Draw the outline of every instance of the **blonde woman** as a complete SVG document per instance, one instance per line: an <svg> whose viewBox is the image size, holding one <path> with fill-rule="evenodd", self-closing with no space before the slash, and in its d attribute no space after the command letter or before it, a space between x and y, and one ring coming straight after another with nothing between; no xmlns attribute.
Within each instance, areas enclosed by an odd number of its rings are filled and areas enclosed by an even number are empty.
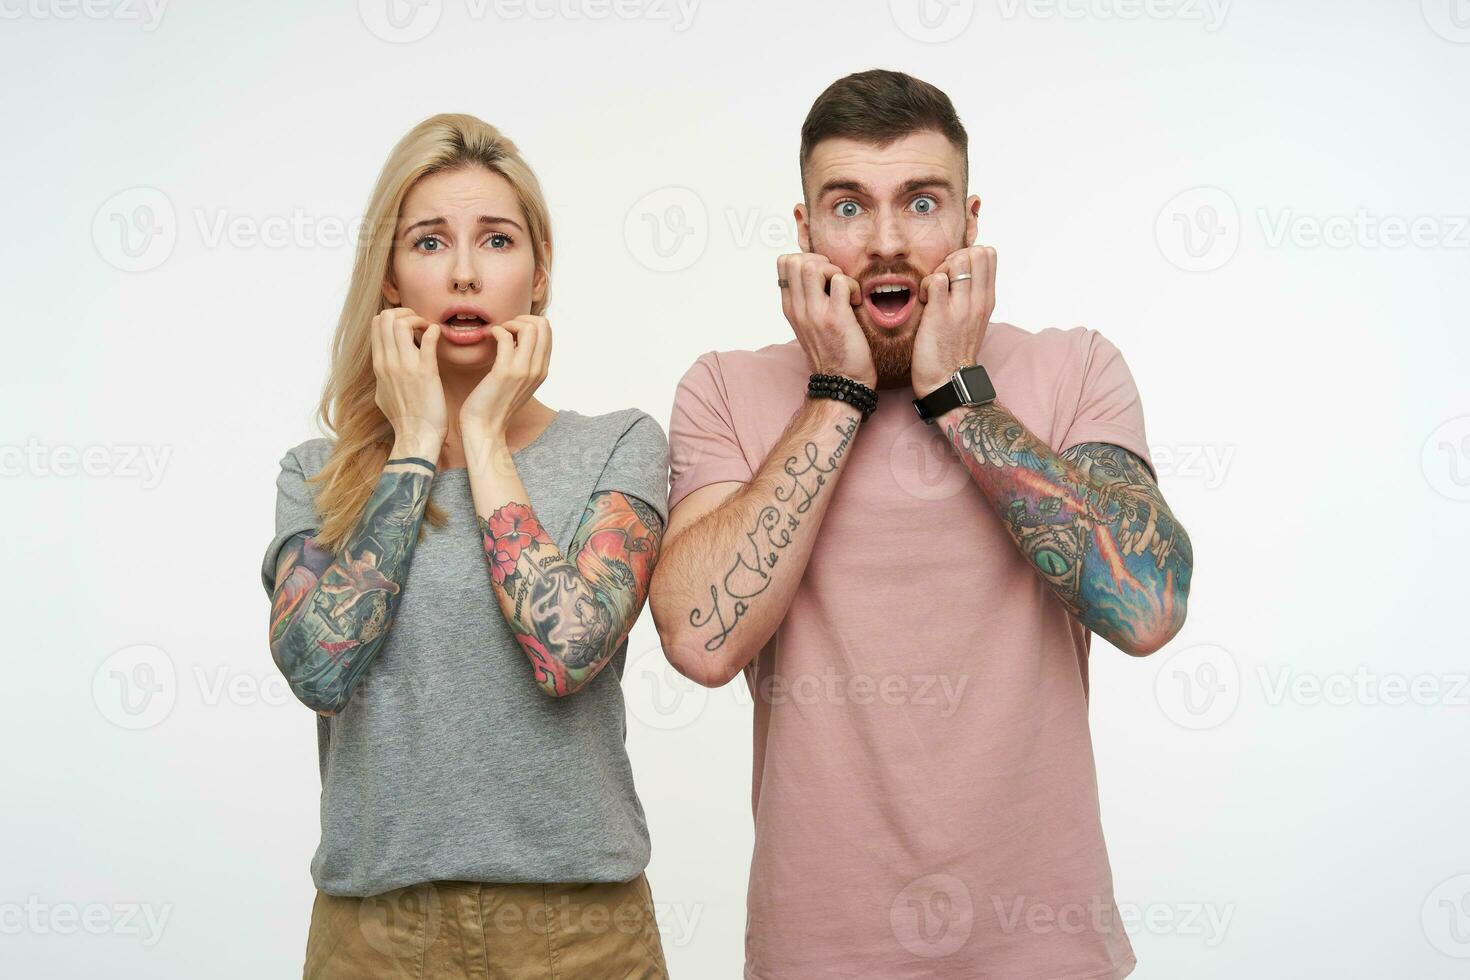
<svg viewBox="0 0 1470 980"><path fill-rule="evenodd" d="M596 416L549 408L533 395L547 374L553 338L546 318L552 252L548 213L537 180L511 141L472 115L445 114L423 121L398 142L377 181L336 336L319 417L336 439L311 439L285 453L279 476L275 535L264 558L261 578L272 599L270 653L298 698L318 713L322 836L310 868L317 891L307 942L305 977L665 977L667 973L646 876L650 840L624 747L625 719L620 684L627 635L643 607L666 520L667 440L652 416L633 408Z"/></svg>

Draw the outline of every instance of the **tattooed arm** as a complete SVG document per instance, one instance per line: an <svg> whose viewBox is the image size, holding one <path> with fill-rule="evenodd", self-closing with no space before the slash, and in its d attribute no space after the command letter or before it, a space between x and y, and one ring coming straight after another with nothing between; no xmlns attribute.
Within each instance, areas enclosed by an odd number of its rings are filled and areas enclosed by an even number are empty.
<svg viewBox="0 0 1470 980"><path fill-rule="evenodd" d="M1080 623L1131 655L1140 656L1155 652L1177 633L1185 619L1193 559L1189 537L1171 512L1141 458L1107 442L1080 444L1057 456L999 403L975 407L959 406L943 414L938 421L981 490L994 507L1023 554Z"/></svg>
<svg viewBox="0 0 1470 980"><path fill-rule="evenodd" d="M641 499L611 490L592 495L570 546L570 561L538 522L530 504L512 500L479 521L486 558L490 566L495 596L506 619L531 663L538 686L555 697L567 696L581 689L603 669L629 634L644 605L663 530L662 518Z"/></svg>
<svg viewBox="0 0 1470 980"><path fill-rule="evenodd" d="M772 635L784 617L807 564L816 535L861 421L861 414L845 403L826 398L807 398L757 472L748 483L715 483L692 492L673 509L664 556L654 574L650 603L666 656L679 673L709 687L721 686L740 672Z"/></svg>
<svg viewBox="0 0 1470 980"><path fill-rule="evenodd" d="M272 656L297 698L320 714L331 715L343 710L364 670L373 661L390 628L429 495L432 473L426 468L411 463L388 465L342 553L337 557L319 547L309 533L298 534L283 546L277 561L269 639Z"/></svg>
<svg viewBox="0 0 1470 980"><path fill-rule="evenodd" d="M663 520L641 499L615 491L597 492L589 499L566 556L538 521L509 450L499 440L465 439L468 474L494 594L505 619L531 664L535 681L549 696L562 697L578 692L604 668L627 637L643 608L663 534Z"/></svg>

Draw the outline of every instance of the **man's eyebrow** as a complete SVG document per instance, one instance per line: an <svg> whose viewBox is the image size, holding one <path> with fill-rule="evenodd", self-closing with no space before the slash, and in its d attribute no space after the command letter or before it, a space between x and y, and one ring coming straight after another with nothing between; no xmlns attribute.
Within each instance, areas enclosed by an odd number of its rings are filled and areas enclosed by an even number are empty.
<svg viewBox="0 0 1470 980"><path fill-rule="evenodd" d="M906 181L902 187L897 189L900 194L911 194L915 191L928 191L934 188L954 194L954 184L941 176L916 176L916 178Z"/></svg>
<svg viewBox="0 0 1470 980"><path fill-rule="evenodd" d="M509 225L519 231L524 231L519 223L511 219L492 215L480 215L477 220L477 226ZM407 235L415 229L422 227L439 227L447 224L446 219L441 216L422 220L409 225L401 231L399 235Z"/></svg>
<svg viewBox="0 0 1470 980"><path fill-rule="evenodd" d="M898 196L905 196L920 190L931 189L940 189L953 194L955 189L953 183L945 177L936 175L915 178L905 182L899 189ZM844 191L866 197L872 197L871 191L861 182L848 179L832 179L825 182L819 190L818 199L833 191Z"/></svg>
<svg viewBox="0 0 1470 980"><path fill-rule="evenodd" d="M941 189L952 194L954 190L954 185L950 180L939 176L931 176L912 179L906 182L900 189L900 197L920 190L931 189Z"/></svg>
<svg viewBox="0 0 1470 980"><path fill-rule="evenodd" d="M867 187L860 182L848 179L829 179L820 186L818 196L820 198L833 191L845 191L863 196L871 196Z"/></svg>

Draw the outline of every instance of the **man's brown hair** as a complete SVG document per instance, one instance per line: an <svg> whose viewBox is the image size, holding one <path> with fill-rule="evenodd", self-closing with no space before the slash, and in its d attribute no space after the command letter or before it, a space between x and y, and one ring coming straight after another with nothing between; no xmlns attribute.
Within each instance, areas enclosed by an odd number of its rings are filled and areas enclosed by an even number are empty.
<svg viewBox="0 0 1470 980"><path fill-rule="evenodd" d="M818 96L803 123L801 133L800 168L804 194L806 185L806 166L816 145L828 138L846 138L885 147L912 133L928 130L938 131L959 150L963 161L962 173L967 183L968 171L968 137L949 97L935 86L901 72L874 69L849 75L834 82Z"/></svg>

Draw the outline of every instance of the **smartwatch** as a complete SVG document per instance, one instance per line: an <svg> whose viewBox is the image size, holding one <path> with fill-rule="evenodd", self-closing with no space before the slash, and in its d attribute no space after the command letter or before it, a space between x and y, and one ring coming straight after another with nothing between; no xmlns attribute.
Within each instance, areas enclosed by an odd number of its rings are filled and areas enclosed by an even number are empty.
<svg viewBox="0 0 1470 980"><path fill-rule="evenodd" d="M946 384L912 402L918 415L926 424L933 424L940 415L960 405L977 405L989 403L996 398L996 393L984 367L978 364L972 364L957 369Z"/></svg>

